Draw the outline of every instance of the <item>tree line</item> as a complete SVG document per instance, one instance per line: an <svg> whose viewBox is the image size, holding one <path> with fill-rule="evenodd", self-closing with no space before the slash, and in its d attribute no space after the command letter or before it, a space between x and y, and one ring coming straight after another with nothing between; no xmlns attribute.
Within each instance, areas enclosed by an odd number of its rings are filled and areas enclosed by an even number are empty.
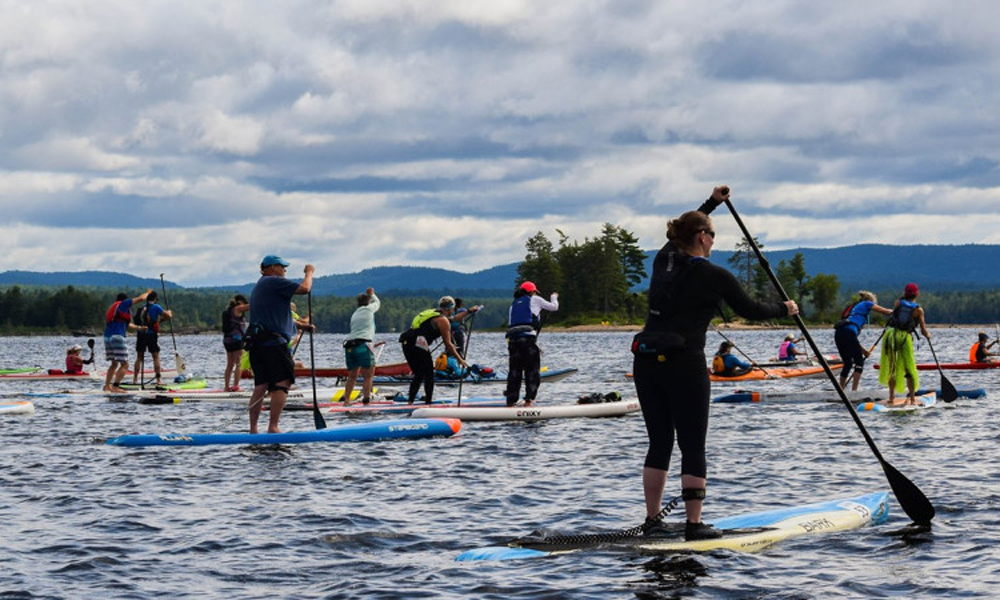
<svg viewBox="0 0 1000 600"><path fill-rule="evenodd" d="M74 333L101 334L105 326L104 315L121 290L133 298L145 290L125 290L98 288L81 288L70 286L59 288L13 286L0 291L0 335L17 335L39 333L67 334ZM234 294L199 290L171 290L165 301L161 293L159 304L173 310L175 318L171 326L178 332L192 333L221 330L222 314ZM380 296L381 307L375 316L377 332L406 331L417 312L436 306L439 296L390 297ZM312 318L320 332L347 333L350 328L350 318L357 306L356 297L314 296L312 300ZM505 326L510 299L500 298L462 298L466 307L480 304L485 307L475 316L474 327L490 329ZM294 300L298 314L307 316L308 305L307 296L296 296Z"/></svg>
<svg viewBox="0 0 1000 600"><path fill-rule="evenodd" d="M526 257L519 267L517 284L530 279L544 296L559 291L560 310L545 314L545 322L564 326L610 322L621 324L643 324L648 308L647 291L635 288L646 276L646 252L639 247L635 234L606 222L598 237L574 241L561 232L555 244L540 231L526 241ZM0 335L82 332L99 335L104 329L104 314L120 290L94 287L13 286L0 289ZM804 320L814 323L832 323L839 319L842 308L856 297L857 290L842 291L838 277L832 274L808 274L802 253L797 253L790 261L781 260L773 269L787 294L799 303ZM922 291L920 298L930 323L1000 323L1000 291ZM220 291L179 289L158 301L175 312L174 330L187 333L221 330L221 315L233 294ZM405 332L416 313L436 305L438 296L427 293L410 296L380 296L383 304L375 317L378 332ZM729 266L750 295L760 300L778 300L778 295L748 242L741 239L729 260ZM350 318L357 306L356 297L313 296L312 318L320 332L348 333ZM477 314L474 327L482 329L505 328L511 297L463 297L465 307L482 304L485 309ZM902 290L870 290L879 295L881 305L891 307ZM307 298L296 296L298 314L307 315ZM738 320L727 308L722 315L726 321ZM144 290L123 290L134 297Z"/></svg>

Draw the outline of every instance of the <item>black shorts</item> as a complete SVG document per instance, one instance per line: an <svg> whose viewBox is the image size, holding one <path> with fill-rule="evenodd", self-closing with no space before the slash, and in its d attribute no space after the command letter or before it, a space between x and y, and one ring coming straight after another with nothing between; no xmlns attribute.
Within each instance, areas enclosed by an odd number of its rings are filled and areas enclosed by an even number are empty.
<svg viewBox="0 0 1000 600"><path fill-rule="evenodd" d="M228 352L232 352L244 349L243 348L243 343L242 339L235 339L227 337L224 337L223 341L225 350Z"/></svg>
<svg viewBox="0 0 1000 600"><path fill-rule="evenodd" d="M269 346L255 346L250 353L250 363L254 378L255 387L266 384L268 391L274 391L278 383L286 382L289 386L294 383L295 378L294 371L294 362L288 344L281 343Z"/></svg>
<svg viewBox="0 0 1000 600"><path fill-rule="evenodd" d="M161 349L158 343L158 334L155 332L137 333L136 340L136 351L139 353L143 353L147 351L154 354L160 353Z"/></svg>

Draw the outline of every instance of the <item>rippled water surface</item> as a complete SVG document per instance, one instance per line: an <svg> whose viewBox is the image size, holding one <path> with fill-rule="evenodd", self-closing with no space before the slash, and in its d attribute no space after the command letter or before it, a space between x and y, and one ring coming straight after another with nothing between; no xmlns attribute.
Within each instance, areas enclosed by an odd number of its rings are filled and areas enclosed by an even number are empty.
<svg viewBox="0 0 1000 600"><path fill-rule="evenodd" d="M529 423L467 423L455 438L273 447L121 448L103 445L108 438L126 433L242 431L246 428L245 406L197 402L155 407L91 396L36 397L34 416L0 416L3 468L0 472L0 592L9 597L393 598L397 597L556 598L781 597L995 597L1000 591L997 424L992 405L1000 395L1000 371L946 371L955 386L987 388L988 399L966 400L909 415L863 415L863 421L888 461L922 489L938 509L931 532L905 533L908 520L893 500L889 523L874 528L783 543L756 554L719 553L654 556L601 551L526 561L457 563L455 554L545 527L566 532L605 531L634 526L643 516L640 476L646 441L641 416ZM882 471L843 405L713 405L709 446L709 494L705 518L889 489ZM563 382L543 384L540 403L571 402L586 392L616 390L631 397L629 333L546 333L542 335L543 365L581 369ZM0 367L35 365L60 369L65 347L82 339L38 337L0 339ZM183 336L176 341L189 369L220 380L225 359L219 336ZM976 333L966 329L935 329L933 342L942 361L963 361ZM728 331L736 345L758 360L774 354L785 331ZM501 334L475 332L469 345L472 362L504 368L505 351ZM341 336L319 334L315 344L317 366L342 365ZM286 412L281 421L285 430L313 428L310 412ZM755 388L788 390L823 385L823 380L759 383ZM87 389L85 382L40 382L29 390ZM500 395L501 387L466 386L462 395ZM814 332L823 349L833 352L832 330ZM5 396L27 391L26 384L0 382ZM392 335L382 362L402 359ZM329 426L376 417L327 416ZM938 387L940 375L924 370L924 383ZM163 339L165 363L173 363L169 337ZM920 344L917 360L932 360L927 344ZM437 396L454 396L456 391L438 387ZM668 493L676 493L675 464ZM709 333L710 349L722 339ZM308 345L298 354L308 362Z"/></svg>

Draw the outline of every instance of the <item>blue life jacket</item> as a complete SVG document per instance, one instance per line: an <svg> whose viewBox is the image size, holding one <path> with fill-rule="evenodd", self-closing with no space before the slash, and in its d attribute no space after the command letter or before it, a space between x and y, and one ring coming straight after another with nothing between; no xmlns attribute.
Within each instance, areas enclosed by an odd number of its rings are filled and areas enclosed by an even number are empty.
<svg viewBox="0 0 1000 600"><path fill-rule="evenodd" d="M918 324L913 314L918 305L916 302L901 298L898 306L894 309L889 321L889 325L896 329L908 332L914 332Z"/></svg>
<svg viewBox="0 0 1000 600"><path fill-rule="evenodd" d="M509 313L509 328L507 334L507 338L514 338L531 336L535 336L540 328L540 319L532 313L531 306L531 294L526 294L517 298L512 302Z"/></svg>

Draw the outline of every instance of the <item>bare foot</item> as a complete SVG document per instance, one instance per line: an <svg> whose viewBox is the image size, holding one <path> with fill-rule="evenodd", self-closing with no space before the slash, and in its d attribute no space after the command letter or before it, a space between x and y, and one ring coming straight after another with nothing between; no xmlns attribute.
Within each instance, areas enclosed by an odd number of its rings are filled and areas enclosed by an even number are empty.
<svg viewBox="0 0 1000 600"><path fill-rule="evenodd" d="M283 432L276 428L274 429L273 430L269 428L267 433L272 434L281 433Z"/></svg>

